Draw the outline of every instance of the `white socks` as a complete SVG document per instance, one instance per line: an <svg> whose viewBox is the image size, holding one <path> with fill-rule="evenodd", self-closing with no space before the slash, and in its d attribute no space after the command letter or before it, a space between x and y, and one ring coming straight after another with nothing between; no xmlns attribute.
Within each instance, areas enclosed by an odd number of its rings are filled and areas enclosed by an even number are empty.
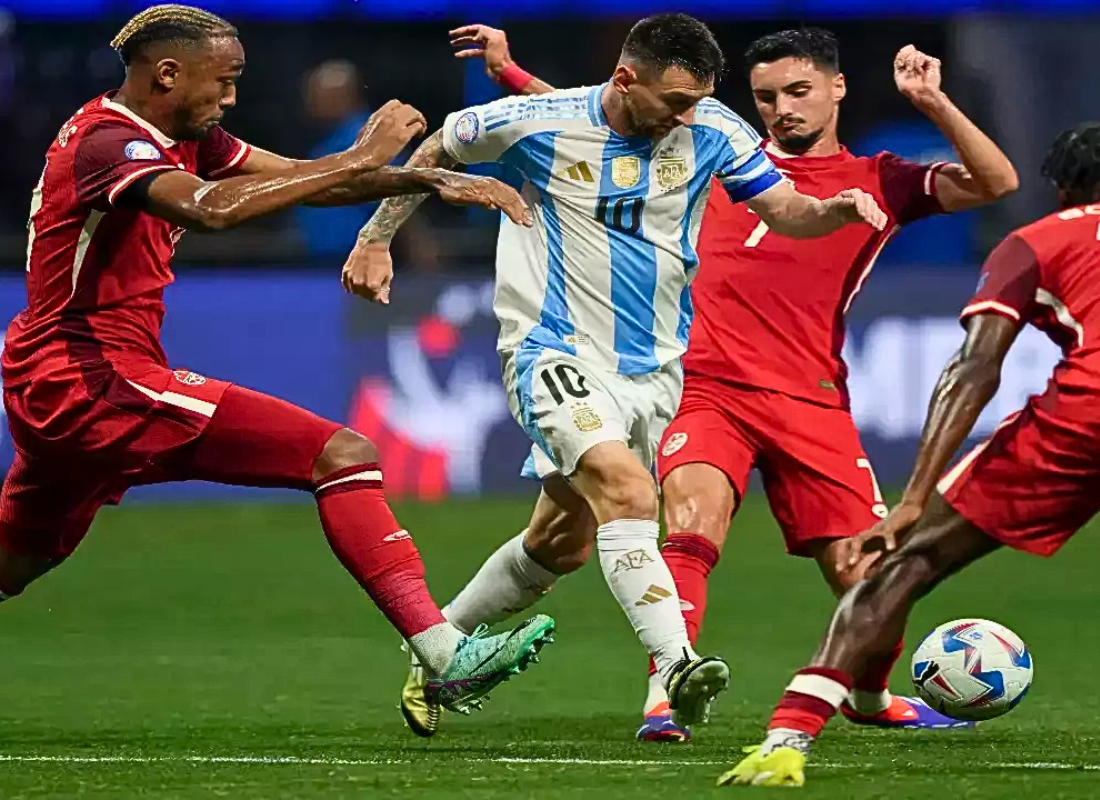
<svg viewBox="0 0 1100 800"><path fill-rule="evenodd" d="M648 690L643 712L643 716L648 716L654 709L663 704L667 704L669 700L668 694L659 672L653 674L648 677Z"/></svg>
<svg viewBox="0 0 1100 800"><path fill-rule="evenodd" d="M597 535L597 546L602 569L609 587L628 617L642 643L653 658L663 684L667 684L673 667L686 656L694 660L696 656L689 642L673 578L658 549L659 524L652 520L621 519L600 526Z"/></svg>
<svg viewBox="0 0 1100 800"><path fill-rule="evenodd" d="M443 611L444 616L457 628L469 634L481 624L492 626L532 606L550 591L560 576L537 564L527 553L523 545L526 530L495 551L477 573Z"/></svg>
<svg viewBox="0 0 1100 800"><path fill-rule="evenodd" d="M889 708L892 702L892 696L889 691L869 691L853 689L848 696L848 703L858 714L872 716L880 713Z"/></svg>
<svg viewBox="0 0 1100 800"><path fill-rule="evenodd" d="M439 623L418 634L411 637L407 643L418 661L434 678L444 675L457 650L458 644L464 637L463 633L450 623Z"/></svg>

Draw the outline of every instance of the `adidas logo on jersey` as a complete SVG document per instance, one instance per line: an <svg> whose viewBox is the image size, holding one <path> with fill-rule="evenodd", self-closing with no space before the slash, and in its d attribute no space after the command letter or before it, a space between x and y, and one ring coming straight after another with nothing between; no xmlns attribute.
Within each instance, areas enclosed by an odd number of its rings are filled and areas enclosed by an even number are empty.
<svg viewBox="0 0 1100 800"><path fill-rule="evenodd" d="M580 181L587 183L595 183L595 179L589 165L586 161L582 161L557 171L555 175L564 180Z"/></svg>

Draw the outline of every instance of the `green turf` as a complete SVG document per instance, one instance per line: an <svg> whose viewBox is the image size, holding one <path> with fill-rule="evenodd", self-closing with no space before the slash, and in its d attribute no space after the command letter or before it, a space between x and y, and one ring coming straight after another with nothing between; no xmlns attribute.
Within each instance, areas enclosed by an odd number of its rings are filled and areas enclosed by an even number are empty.
<svg viewBox="0 0 1100 800"><path fill-rule="evenodd" d="M559 637L537 668L498 690L483 714L448 719L446 732L425 743L408 734L395 707L404 667L395 636L329 554L309 506L134 507L108 510L73 561L0 611L0 798L232 797L269 798L351 797L703 797L741 745L755 741L784 683L811 651L832 606L814 566L782 555L776 530L762 505L747 506L712 583L711 612L701 645L730 658L735 682L710 724L688 748L644 746L633 741L644 682L644 658L594 566L566 580L542 607L559 621ZM1004 552L950 583L921 605L911 627L914 640L936 624L960 616L987 616L1015 628L1031 646L1038 670L1035 688L1019 710L974 732L876 732L836 723L821 741L804 797L859 798L1004 797L1024 791L1039 799L1100 796L1100 771L1004 767L1003 762L1100 765L1097 686L1100 542L1087 530L1053 563ZM510 500L403 508L400 516L421 544L437 599L446 599L494 547L524 524L527 504ZM317 759L319 763L235 763L184 760L189 756ZM531 759L646 762L582 764L538 763ZM906 689L905 669L897 671L894 688ZM135 761L92 762L101 757L134 757Z"/></svg>

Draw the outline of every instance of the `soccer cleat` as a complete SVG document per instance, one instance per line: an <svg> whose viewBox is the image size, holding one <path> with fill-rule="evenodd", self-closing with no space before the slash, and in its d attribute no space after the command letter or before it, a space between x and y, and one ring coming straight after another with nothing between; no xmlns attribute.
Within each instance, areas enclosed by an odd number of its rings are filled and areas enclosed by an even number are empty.
<svg viewBox="0 0 1100 800"><path fill-rule="evenodd" d="M893 696L891 704L883 711L877 714L869 715L859 714L846 701L841 707L842 714L850 721L856 724L885 728L914 729L949 729L972 728L976 726L975 722L951 718L932 708L919 698Z"/></svg>
<svg viewBox="0 0 1100 800"><path fill-rule="evenodd" d="M506 634L488 635L488 626L482 625L471 635L461 640L455 655L443 676L427 680L424 695L427 703L439 705L449 711L467 714L473 709L481 709L481 700L494 688L527 668L542 647L553 642L555 623L549 616L537 615Z"/></svg>
<svg viewBox="0 0 1100 800"><path fill-rule="evenodd" d="M672 714L668 702L664 702L651 709L645 716L644 722L636 735L637 740L642 741L662 743L690 743L691 734L689 729L680 727L672 721Z"/></svg>
<svg viewBox="0 0 1100 800"><path fill-rule="evenodd" d="M678 727L682 729L697 723L704 723L708 720L711 701L720 692L728 688L730 677L729 668L725 661L717 657L704 657L692 661L684 660L675 668L667 688L671 713L671 721Z"/></svg>
<svg viewBox="0 0 1100 800"><path fill-rule="evenodd" d="M427 695L427 678L424 669L412 654L409 672L401 693L400 709L405 720L412 732L418 736L426 738L433 736L438 730L442 709L438 703L429 702ZM408 650L407 643L401 649Z"/></svg>
<svg viewBox="0 0 1100 800"><path fill-rule="evenodd" d="M768 787L802 787L806 781L804 773L806 757L800 750L790 747L779 747L763 755L759 747L748 748L748 755L737 765L718 779L718 786L745 785Z"/></svg>

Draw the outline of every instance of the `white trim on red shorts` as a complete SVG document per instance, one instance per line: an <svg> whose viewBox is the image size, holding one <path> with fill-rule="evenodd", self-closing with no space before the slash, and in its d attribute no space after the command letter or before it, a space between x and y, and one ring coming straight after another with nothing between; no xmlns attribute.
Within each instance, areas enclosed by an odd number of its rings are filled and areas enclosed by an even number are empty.
<svg viewBox="0 0 1100 800"><path fill-rule="evenodd" d="M157 392L127 379L130 385L145 395L156 401L188 410L211 419L217 409L217 404L171 391Z"/></svg>
<svg viewBox="0 0 1100 800"><path fill-rule="evenodd" d="M974 461L989 445L997 434L1019 417L1022 411L1018 411L1012 414L1003 421L986 440L978 445L941 478L937 485L937 491L942 495L946 494L971 466Z"/></svg>

